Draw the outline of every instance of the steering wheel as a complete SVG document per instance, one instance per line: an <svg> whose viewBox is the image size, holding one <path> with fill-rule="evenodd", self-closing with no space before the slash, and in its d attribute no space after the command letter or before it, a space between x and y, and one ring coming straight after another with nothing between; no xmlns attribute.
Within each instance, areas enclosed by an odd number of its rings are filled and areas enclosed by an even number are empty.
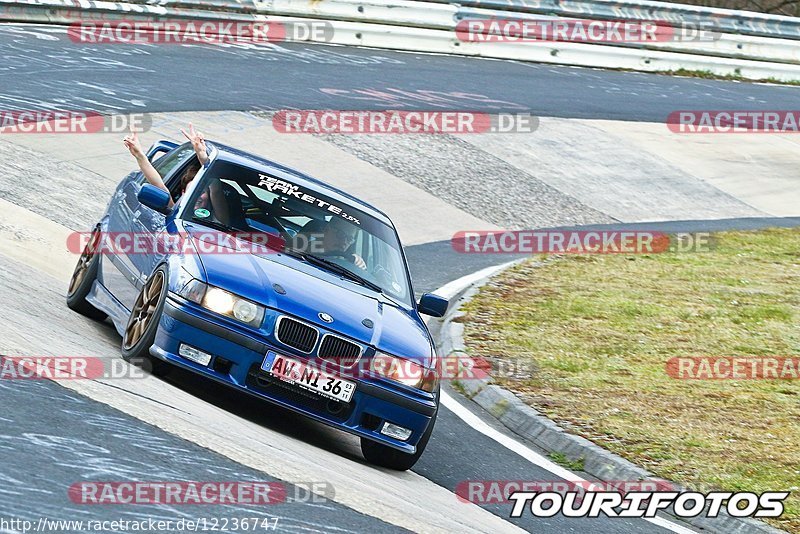
<svg viewBox="0 0 800 534"><path fill-rule="evenodd" d="M282 236L287 235L291 235L279 220L278 218L273 215L269 214L265 214L267 220L269 225L275 228L279 231Z"/></svg>
<svg viewBox="0 0 800 534"><path fill-rule="evenodd" d="M263 216L259 222L267 225L278 230L280 238L284 240L284 242L288 242L292 239L292 235L280 221L276 216L264 212ZM265 233L271 233L270 231Z"/></svg>
<svg viewBox="0 0 800 534"><path fill-rule="evenodd" d="M371 271L376 280L378 280L380 286L385 288L386 287L393 287L397 283L396 278L392 275L393 274L381 265L376 265Z"/></svg>

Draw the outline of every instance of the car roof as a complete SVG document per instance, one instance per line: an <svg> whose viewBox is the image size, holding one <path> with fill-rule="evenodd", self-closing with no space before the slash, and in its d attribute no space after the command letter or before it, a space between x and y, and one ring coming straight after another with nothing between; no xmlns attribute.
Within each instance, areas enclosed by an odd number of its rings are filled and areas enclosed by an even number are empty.
<svg viewBox="0 0 800 534"><path fill-rule="evenodd" d="M219 159L263 172L282 179L286 179L298 185L314 190L341 202L345 202L394 228L393 224L387 215L377 208L323 181L294 169L260 156L216 142L208 141L218 152L215 159Z"/></svg>

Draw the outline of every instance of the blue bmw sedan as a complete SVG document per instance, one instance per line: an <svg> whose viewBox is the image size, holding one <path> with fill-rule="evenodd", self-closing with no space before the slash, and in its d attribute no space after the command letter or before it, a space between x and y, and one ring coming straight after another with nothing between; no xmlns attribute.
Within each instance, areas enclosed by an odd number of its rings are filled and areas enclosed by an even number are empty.
<svg viewBox="0 0 800 534"><path fill-rule="evenodd" d="M381 211L330 185L274 162L209 141L209 160L181 195L179 184L183 170L198 163L191 145L159 141L147 153L170 192L148 185L140 172L131 173L118 185L105 213L91 233L70 281L66 303L71 309L97 319L109 317L122 337L122 356L131 362L148 360L156 374L176 365L360 437L363 454L370 463L400 470L410 469L423 452L433 429L439 405L438 360L430 334L420 315L443 316L448 301L427 293L416 303L403 250L392 222Z"/></svg>

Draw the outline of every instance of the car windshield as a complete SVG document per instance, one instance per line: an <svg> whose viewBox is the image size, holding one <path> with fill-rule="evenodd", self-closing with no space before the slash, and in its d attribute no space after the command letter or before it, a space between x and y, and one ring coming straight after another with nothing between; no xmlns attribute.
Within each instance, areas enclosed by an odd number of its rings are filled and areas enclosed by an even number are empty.
<svg viewBox="0 0 800 534"><path fill-rule="evenodd" d="M392 227L352 206L287 180L225 161L217 161L207 169L199 183L194 187L183 212L183 218L220 230L245 235L266 233L280 238L281 247L286 253L347 278L351 281L380 292L410 307L411 294L405 265L396 233Z"/></svg>

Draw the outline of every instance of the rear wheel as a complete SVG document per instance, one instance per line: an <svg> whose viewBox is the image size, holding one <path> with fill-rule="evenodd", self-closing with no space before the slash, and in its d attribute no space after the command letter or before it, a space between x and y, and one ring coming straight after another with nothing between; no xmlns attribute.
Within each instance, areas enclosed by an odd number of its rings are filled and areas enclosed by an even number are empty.
<svg viewBox="0 0 800 534"><path fill-rule="evenodd" d="M69 308L83 315L96 320L104 320L108 315L99 310L87 301L86 297L90 292L97 275L99 260L99 255L95 253L99 248L101 233L97 227L92 233L86 246L83 250L70 280L66 301Z"/></svg>
<svg viewBox="0 0 800 534"><path fill-rule="evenodd" d="M414 466L424 452L433 431L438 410L437 408L430 424L417 445L415 454L408 454L398 450L365 438L361 437L361 445L362 453L367 461L373 464L395 470L405 471Z"/></svg>
<svg viewBox="0 0 800 534"><path fill-rule="evenodd" d="M136 365L140 365L157 375L165 374L170 368L169 364L150 355L149 350L154 343L157 330L167 293L167 274L165 266L161 266L154 271L145 284L135 302L125 329L121 351L123 359Z"/></svg>

